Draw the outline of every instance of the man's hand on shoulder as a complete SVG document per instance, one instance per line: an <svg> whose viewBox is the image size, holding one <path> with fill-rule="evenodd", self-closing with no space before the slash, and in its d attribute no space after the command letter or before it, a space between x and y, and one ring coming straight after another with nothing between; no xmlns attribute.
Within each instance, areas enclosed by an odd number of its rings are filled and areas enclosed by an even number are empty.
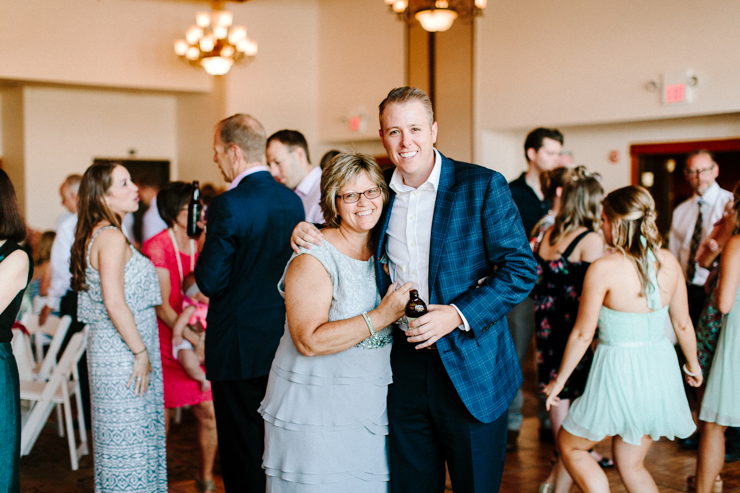
<svg viewBox="0 0 740 493"><path fill-rule="evenodd" d="M419 343L415 349L420 349L425 348L433 344L439 339L450 333L464 323L458 312L452 305L428 305L428 313L414 321L413 324L406 333L407 341L411 343Z"/></svg>
<svg viewBox="0 0 740 493"><path fill-rule="evenodd" d="M310 249L312 245L320 246L323 238L323 236L318 228L311 223L304 221L297 224L292 233L291 238L291 247L296 253L300 253L300 247Z"/></svg>

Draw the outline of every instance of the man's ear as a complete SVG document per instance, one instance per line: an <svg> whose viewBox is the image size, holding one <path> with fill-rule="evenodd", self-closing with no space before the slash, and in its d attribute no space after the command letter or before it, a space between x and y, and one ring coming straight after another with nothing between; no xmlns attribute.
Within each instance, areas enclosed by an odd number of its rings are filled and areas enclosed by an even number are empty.
<svg viewBox="0 0 740 493"><path fill-rule="evenodd" d="M531 162L535 161L537 152L533 147L531 147L526 150L526 155L529 162Z"/></svg>
<svg viewBox="0 0 740 493"><path fill-rule="evenodd" d="M293 152L297 155L298 159L299 162L309 164L308 161L305 150L301 147L297 146L293 149L292 153Z"/></svg>

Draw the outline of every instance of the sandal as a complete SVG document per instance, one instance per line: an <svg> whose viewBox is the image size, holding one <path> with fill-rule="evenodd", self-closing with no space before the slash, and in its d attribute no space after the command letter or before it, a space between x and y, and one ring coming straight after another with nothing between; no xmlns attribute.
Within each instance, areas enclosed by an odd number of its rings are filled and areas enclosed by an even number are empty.
<svg viewBox="0 0 740 493"><path fill-rule="evenodd" d="M541 493L553 493L556 491L555 490L554 486L546 482L541 484L539 489L538 492Z"/></svg>
<svg viewBox="0 0 740 493"><path fill-rule="evenodd" d="M611 459L606 457L602 457L602 459L598 461L599 466L604 469L611 468L613 468L615 464L614 463Z"/></svg>
<svg viewBox="0 0 740 493"><path fill-rule="evenodd" d="M216 490L215 482L212 480L201 480L196 477L194 480L195 482L195 486L196 490L200 493L209 492L207 491L215 492Z"/></svg>

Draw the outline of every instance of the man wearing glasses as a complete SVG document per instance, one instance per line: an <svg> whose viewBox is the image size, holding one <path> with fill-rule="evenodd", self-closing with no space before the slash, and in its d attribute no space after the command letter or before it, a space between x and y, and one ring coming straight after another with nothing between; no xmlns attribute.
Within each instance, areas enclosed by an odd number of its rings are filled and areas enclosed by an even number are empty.
<svg viewBox="0 0 740 493"><path fill-rule="evenodd" d="M706 297L704 286L710 271L699 266L694 259L699 245L711 231L714 223L721 218L726 204L733 196L731 192L720 188L716 181L720 169L708 150L697 150L688 155L684 171L684 176L694 192L693 196L682 203L674 210L669 238L669 249L678 258L686 278L690 316L695 327L696 327Z"/></svg>
<svg viewBox="0 0 740 493"><path fill-rule="evenodd" d="M709 272L694 261L698 246L710 233L715 222L721 219L726 203L734 198L732 193L720 188L716 181L720 169L708 150L696 150L687 157L683 175L694 192L693 196L682 203L674 210L669 238L669 249L678 258L686 279L689 310L692 323L696 328L707 295L704 288ZM690 437L678 440L679 445L686 449L698 449L699 434L697 433ZM696 401L692 390L686 389L693 407Z"/></svg>

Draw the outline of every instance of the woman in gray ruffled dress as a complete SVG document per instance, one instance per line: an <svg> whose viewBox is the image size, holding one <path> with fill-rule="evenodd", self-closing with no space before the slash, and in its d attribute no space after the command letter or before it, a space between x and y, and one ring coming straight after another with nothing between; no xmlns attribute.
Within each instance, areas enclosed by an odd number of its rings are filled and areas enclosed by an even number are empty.
<svg viewBox="0 0 740 493"><path fill-rule="evenodd" d="M122 165L105 163L92 165L84 174L79 191L79 216L71 258L72 286L79 294L78 317L89 326L88 357L90 379L96 492L167 492L163 384L155 306L161 304L160 289L154 266L127 241L121 230L121 219L126 213L138 210L138 189L131 181L128 171Z"/></svg>
<svg viewBox="0 0 740 493"><path fill-rule="evenodd" d="M267 391L260 410L265 421L266 430L263 466L267 475L268 492L375 493L388 492L389 472L387 450L388 419L386 409L387 389L392 380L390 361L392 328L388 326L401 317L412 282L394 290L393 285L382 300L376 286L373 253L372 230L380 218L388 193L380 168L371 157L360 154L338 154L323 171L321 183L321 204L326 222L322 244L293 255L279 284L286 301L286 326L271 369Z"/></svg>

